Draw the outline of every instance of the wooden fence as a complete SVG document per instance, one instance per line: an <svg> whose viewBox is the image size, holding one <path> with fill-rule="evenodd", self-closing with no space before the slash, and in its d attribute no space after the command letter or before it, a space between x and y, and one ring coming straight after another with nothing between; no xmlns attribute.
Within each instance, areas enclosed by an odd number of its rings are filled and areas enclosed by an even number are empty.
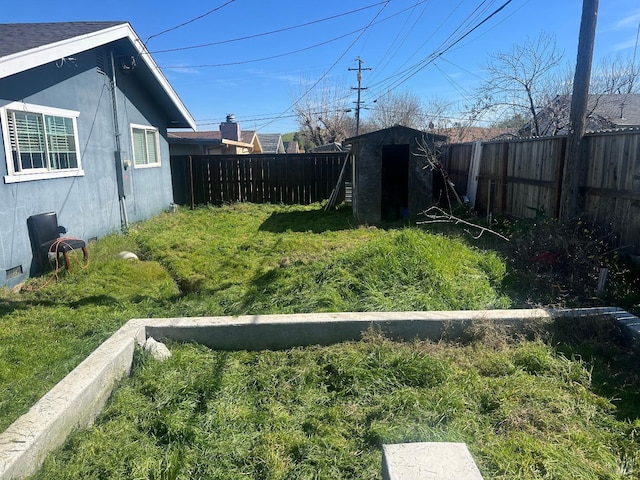
<svg viewBox="0 0 640 480"><path fill-rule="evenodd" d="M171 166L174 200L178 204L191 206L211 204L215 205L236 202L300 204L309 204L328 199L338 182L339 175L348 160L346 152L312 154L244 155L180 156L171 156ZM338 203L344 199L344 188L338 196ZM351 169L346 164L345 175L350 175Z"/></svg>
<svg viewBox="0 0 640 480"><path fill-rule="evenodd" d="M522 218L529 218L541 213L554 218L558 217L559 211L566 142L566 136L559 136L534 139L523 139L477 144L455 144L444 147L443 162L460 195L472 194L477 182L475 197L475 209L488 214L502 214ZM587 134L583 142L583 154L587 161L586 183L579 190L584 197L583 216L593 222L609 226L618 233L623 244L640 246L640 130L630 130Z"/></svg>

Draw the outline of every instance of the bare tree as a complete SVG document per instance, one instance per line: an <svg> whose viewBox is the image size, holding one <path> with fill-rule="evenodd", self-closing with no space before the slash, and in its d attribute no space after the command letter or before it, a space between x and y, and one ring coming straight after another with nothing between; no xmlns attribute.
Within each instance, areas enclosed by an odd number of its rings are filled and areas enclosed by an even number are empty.
<svg viewBox="0 0 640 480"><path fill-rule="evenodd" d="M594 70L590 83L587 107L587 128L591 130L596 129L609 128L615 124L617 119L625 116L625 109L629 101L629 96L640 93L640 67L635 65L632 59L619 57L605 57ZM567 132L570 119L572 80L572 71L568 67L548 79L548 93L546 102L538 111L538 135L555 135ZM533 128L528 128L527 134L536 134Z"/></svg>
<svg viewBox="0 0 640 480"><path fill-rule="evenodd" d="M425 130L431 133L448 136L448 143L456 143L468 141L469 137L475 137L474 130L482 120L482 116L487 112L477 104L465 105L440 97L430 97L425 104L425 118L426 126Z"/></svg>
<svg viewBox="0 0 640 480"><path fill-rule="evenodd" d="M413 93L407 92L396 93L392 92L388 92L375 100L375 106L371 107L367 125L368 129L381 129L399 125L417 129L421 129L425 126L424 110L419 97Z"/></svg>
<svg viewBox="0 0 640 480"><path fill-rule="evenodd" d="M338 84L332 84L328 82L324 82L311 89L311 81L308 87L302 85L301 92L297 95L299 99L295 105L295 112L298 117L298 123L302 134L316 146L337 142L341 142L355 133L355 122L348 107L349 91L346 87L342 87Z"/></svg>
<svg viewBox="0 0 640 480"><path fill-rule="evenodd" d="M591 93L596 94L615 94L620 95L640 93L640 65L636 64L633 58L626 58L618 54L616 57L608 56L603 58L598 64L593 73L590 88Z"/></svg>
<svg viewBox="0 0 640 480"><path fill-rule="evenodd" d="M540 110L550 103L550 100L558 94L558 78L554 76L554 71L560 64L563 54L557 47L555 37L549 34L542 33L536 39L528 39L522 44L516 44L509 52L499 52L491 55L486 66L488 77L478 92L481 108L498 113L506 112L511 116L518 114L526 115L530 119L532 134L541 136Z"/></svg>
<svg viewBox="0 0 640 480"><path fill-rule="evenodd" d="M453 124L458 121L456 114L453 113L453 104L450 100L440 97L434 96L427 99L424 109L427 128L427 130L433 133L443 133L455 125Z"/></svg>

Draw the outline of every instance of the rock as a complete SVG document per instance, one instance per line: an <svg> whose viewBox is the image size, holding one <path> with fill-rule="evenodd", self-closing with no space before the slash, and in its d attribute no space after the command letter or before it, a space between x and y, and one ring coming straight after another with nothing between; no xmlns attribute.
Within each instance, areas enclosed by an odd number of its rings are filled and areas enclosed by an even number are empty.
<svg viewBox="0 0 640 480"><path fill-rule="evenodd" d="M127 251L123 251L118 254L118 256L119 258L129 260L139 260L138 256L135 253Z"/></svg>
<svg viewBox="0 0 640 480"><path fill-rule="evenodd" d="M155 359L161 361L171 357L171 353L165 344L157 341L153 338L149 337L145 342L143 347L145 351L149 352Z"/></svg>

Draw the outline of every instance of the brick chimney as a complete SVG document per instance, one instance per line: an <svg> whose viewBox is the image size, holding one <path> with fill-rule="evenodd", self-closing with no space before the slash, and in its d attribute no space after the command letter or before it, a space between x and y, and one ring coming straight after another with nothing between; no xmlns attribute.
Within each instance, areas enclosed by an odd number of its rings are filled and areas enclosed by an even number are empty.
<svg viewBox="0 0 640 480"><path fill-rule="evenodd" d="M235 119L235 115L229 114L226 118L226 122L222 122L220 125L220 130L222 139L226 139L230 140L239 141L241 136L240 126Z"/></svg>

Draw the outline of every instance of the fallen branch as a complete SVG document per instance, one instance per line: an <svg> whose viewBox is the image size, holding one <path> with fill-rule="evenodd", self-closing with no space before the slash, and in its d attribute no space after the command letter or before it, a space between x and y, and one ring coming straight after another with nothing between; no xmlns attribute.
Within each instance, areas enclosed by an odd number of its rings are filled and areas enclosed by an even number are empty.
<svg viewBox="0 0 640 480"><path fill-rule="evenodd" d="M455 216L436 206L433 206L421 213L429 220L417 222L419 224L446 223L451 223L455 225L462 224L480 231L476 236L470 230L465 228L464 230L475 239L479 239L485 232L492 234L509 242L509 239L501 234L489 228L476 224L467 221Z"/></svg>
<svg viewBox="0 0 640 480"><path fill-rule="evenodd" d="M439 172L444 182L445 192L450 211L452 209L451 202L449 195L449 191L452 192L459 205L464 205L463 201L460 197L455 188L455 184L451 180L446 169L445 169L440 160L437 150L429 145L424 137L420 140L416 139L416 141L418 152L412 154L415 156L422 157L425 159L426 164L424 168Z"/></svg>

